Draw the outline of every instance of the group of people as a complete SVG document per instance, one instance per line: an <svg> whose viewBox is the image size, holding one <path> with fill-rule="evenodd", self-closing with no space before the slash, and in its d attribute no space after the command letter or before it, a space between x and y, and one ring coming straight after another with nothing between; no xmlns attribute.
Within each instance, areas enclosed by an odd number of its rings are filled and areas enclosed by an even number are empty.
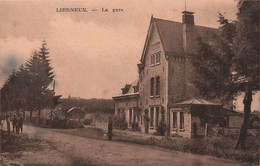
<svg viewBox="0 0 260 166"><path fill-rule="evenodd" d="M12 120L11 119L10 121L10 116L8 115L6 115L7 129L9 135L11 130L10 128L10 122L12 121L12 125L13 129L12 131L15 133L19 134L21 130L21 133L23 133L23 122L24 120L21 114L18 115L18 117L14 114L12 118Z"/></svg>

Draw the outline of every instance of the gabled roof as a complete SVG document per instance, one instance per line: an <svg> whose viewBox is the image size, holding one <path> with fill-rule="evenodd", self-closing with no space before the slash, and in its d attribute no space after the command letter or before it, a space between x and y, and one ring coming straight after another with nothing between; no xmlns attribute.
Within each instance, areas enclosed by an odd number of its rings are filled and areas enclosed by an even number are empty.
<svg viewBox="0 0 260 166"><path fill-rule="evenodd" d="M182 46L182 28L183 24L178 22L154 18L154 21L156 25L161 41L166 53L176 54L180 55L184 55L184 52Z"/></svg>
<svg viewBox="0 0 260 166"><path fill-rule="evenodd" d="M137 92L139 91L135 92L135 87L136 89L139 85L139 79L136 79L133 83L129 84L125 84L128 86L129 86L126 93L123 94L121 93L113 97L114 99L117 98L122 98L135 96L139 96L139 92Z"/></svg>
<svg viewBox="0 0 260 166"><path fill-rule="evenodd" d="M198 98L192 97L194 98L186 99L184 100L176 103L173 105L198 105L213 106L223 106L220 104L214 103L210 101L204 99Z"/></svg>
<svg viewBox="0 0 260 166"><path fill-rule="evenodd" d="M152 30L157 29L165 52L169 57L169 55L178 56L184 56L183 41L183 23L168 20L156 18L155 19L152 15L151 19L150 24L146 38L146 39L141 59L140 61L143 62L146 52L148 45L149 40ZM195 39L200 36L203 40L207 41L209 40L211 35L215 33L218 33L218 29L213 28L194 25L194 35Z"/></svg>

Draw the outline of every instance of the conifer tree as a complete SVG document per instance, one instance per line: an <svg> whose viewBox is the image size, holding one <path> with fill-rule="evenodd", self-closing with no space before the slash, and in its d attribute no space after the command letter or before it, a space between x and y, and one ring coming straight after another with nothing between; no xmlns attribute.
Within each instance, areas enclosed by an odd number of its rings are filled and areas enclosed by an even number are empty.
<svg viewBox="0 0 260 166"><path fill-rule="evenodd" d="M31 108L38 111L38 118L40 118L41 109L50 107L53 105L53 101L54 93L49 88L50 83L53 81L54 75L52 71L53 69L50 65L49 55L48 57L49 52L45 45L47 45L45 41L43 41L42 46L39 52L35 51L29 61L27 62L26 66L29 72L31 92L29 96L30 100Z"/></svg>

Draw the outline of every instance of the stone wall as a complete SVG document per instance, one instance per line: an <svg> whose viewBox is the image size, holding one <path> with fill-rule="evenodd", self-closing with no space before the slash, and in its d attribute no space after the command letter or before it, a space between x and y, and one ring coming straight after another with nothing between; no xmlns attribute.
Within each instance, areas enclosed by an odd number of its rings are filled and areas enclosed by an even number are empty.
<svg viewBox="0 0 260 166"><path fill-rule="evenodd" d="M168 86L169 84L168 92L168 96L169 106L172 106L174 103L175 102L185 98L185 87L186 89L185 80L185 58L183 57L169 57L169 68L168 75L169 81Z"/></svg>

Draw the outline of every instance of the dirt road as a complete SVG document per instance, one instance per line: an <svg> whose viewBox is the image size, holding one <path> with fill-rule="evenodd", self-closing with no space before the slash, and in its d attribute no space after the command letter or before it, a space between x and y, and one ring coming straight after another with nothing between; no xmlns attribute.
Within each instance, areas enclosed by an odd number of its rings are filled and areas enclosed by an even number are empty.
<svg viewBox="0 0 260 166"><path fill-rule="evenodd" d="M36 138L51 141L55 147L54 149L45 149L41 151L31 152L23 152L22 157L15 160L26 165L94 165L107 166L111 165L122 166L133 166L137 165L144 166L203 166L217 166L221 165L230 166L244 166L250 164L236 161L221 159L214 157L198 155L187 153L179 152L163 149L158 147L125 143L113 141L91 139L74 136L52 131L52 130L34 127L25 125L24 130L26 135L31 138Z"/></svg>

